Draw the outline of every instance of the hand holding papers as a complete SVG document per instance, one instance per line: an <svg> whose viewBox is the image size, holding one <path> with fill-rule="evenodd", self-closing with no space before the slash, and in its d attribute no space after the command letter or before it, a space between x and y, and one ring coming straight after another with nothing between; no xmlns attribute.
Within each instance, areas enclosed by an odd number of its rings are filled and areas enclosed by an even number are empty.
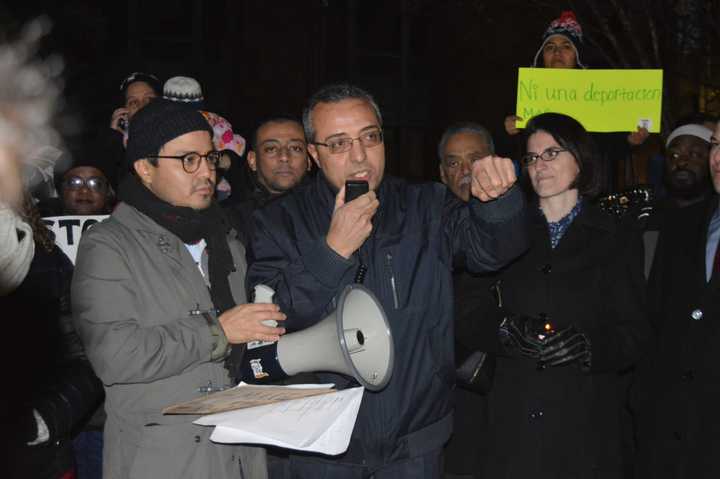
<svg viewBox="0 0 720 479"><path fill-rule="evenodd" d="M328 394L324 394L205 416L195 420L195 424L216 427L211 436L211 440L222 443L250 443L272 445L284 448L334 455L344 452L348 446L364 391L362 386ZM306 390L292 386L271 388L299 391ZM319 385L307 385L313 389L317 389ZM246 385L242 385L235 389L251 387ZM264 386L251 386L255 388L268 388Z"/></svg>

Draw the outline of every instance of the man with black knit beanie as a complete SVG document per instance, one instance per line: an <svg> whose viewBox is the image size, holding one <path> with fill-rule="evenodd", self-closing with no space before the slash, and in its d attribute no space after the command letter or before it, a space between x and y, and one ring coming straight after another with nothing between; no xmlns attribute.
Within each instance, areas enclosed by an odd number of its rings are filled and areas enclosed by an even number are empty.
<svg viewBox="0 0 720 479"><path fill-rule="evenodd" d="M277 341L285 329L263 325L263 320L282 320L286 317L273 304L247 304L244 286L246 269L245 251L213 197L219 153L213 150L211 127L200 113L164 99L155 99L134 116L126 152L127 167L134 174L126 175L118 190L119 204L109 219L89 229L80 242L72 290L74 320L95 371L105 385L107 419L105 427L104 477L121 478L149 477L158 478L267 478L264 449L216 444L209 441L210 429L193 425L194 416L163 416L162 408L228 387L231 383L223 363L231 347L240 348L252 340Z"/></svg>

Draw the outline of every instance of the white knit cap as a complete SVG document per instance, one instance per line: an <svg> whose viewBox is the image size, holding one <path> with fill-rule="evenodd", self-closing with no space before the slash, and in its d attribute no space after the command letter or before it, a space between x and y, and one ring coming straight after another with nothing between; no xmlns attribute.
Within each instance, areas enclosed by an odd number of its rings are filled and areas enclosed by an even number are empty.
<svg viewBox="0 0 720 479"><path fill-rule="evenodd" d="M713 131L701 125L695 124L687 124L679 127L672 131L668 137L665 146L668 147L673 140L679 136L687 135L696 137L701 139L708 143L710 143Z"/></svg>
<svg viewBox="0 0 720 479"><path fill-rule="evenodd" d="M163 97L168 100L184 103L200 103L204 101L202 89L198 81L193 78L180 76L169 78L165 83L163 89Z"/></svg>

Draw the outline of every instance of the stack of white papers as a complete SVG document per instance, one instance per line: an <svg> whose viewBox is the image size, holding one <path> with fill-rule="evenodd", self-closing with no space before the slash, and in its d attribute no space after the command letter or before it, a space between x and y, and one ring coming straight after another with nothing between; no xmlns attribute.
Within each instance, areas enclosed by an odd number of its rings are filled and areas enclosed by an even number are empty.
<svg viewBox="0 0 720 479"><path fill-rule="evenodd" d="M221 443L247 443L271 445L290 449L334 455L340 454L347 450L361 402L364 389L361 386L333 393L309 397L204 416L193 422L198 425L215 426L210 440ZM287 388L304 387L318 388L324 385L294 385Z"/></svg>

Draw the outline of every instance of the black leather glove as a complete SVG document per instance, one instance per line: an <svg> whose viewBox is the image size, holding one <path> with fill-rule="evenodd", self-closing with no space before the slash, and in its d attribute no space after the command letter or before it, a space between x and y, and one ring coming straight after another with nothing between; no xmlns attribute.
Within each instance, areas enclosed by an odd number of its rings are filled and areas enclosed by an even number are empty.
<svg viewBox="0 0 720 479"><path fill-rule="evenodd" d="M538 336L541 332L544 321L538 318L520 315L509 315L503 319L498 330L501 354L505 356L539 359L544 344L542 339Z"/></svg>
<svg viewBox="0 0 720 479"><path fill-rule="evenodd" d="M573 326L556 332L548 336L544 342L538 365L538 369L576 364L585 372L589 372L591 364L591 345L589 340L586 335L579 331Z"/></svg>

